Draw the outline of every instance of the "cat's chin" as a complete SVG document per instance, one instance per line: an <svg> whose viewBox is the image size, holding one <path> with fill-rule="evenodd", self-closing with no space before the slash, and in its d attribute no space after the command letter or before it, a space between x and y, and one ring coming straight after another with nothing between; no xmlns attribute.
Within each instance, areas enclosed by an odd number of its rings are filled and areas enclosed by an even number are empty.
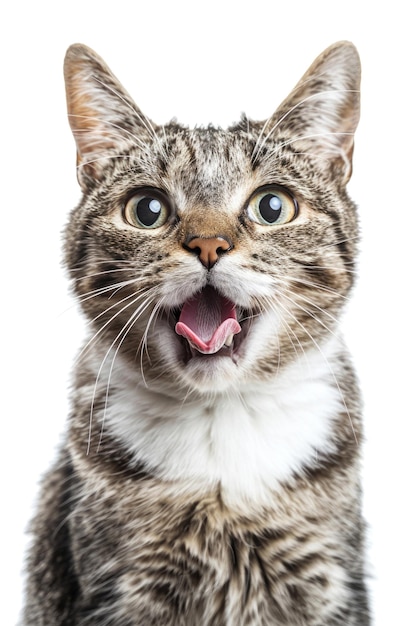
<svg viewBox="0 0 417 626"><path fill-rule="evenodd" d="M187 385L202 392L211 391L223 391L235 383L239 377L239 355L237 342L228 347L224 346L213 354L203 354L193 347L186 339L176 336L172 338L176 346L176 368L177 372Z"/></svg>
<svg viewBox="0 0 417 626"><path fill-rule="evenodd" d="M224 348L214 355L209 355L195 354L184 363L181 369L181 376L189 386L202 392L222 392L236 384L239 378L239 369L237 359L227 353L227 349Z"/></svg>

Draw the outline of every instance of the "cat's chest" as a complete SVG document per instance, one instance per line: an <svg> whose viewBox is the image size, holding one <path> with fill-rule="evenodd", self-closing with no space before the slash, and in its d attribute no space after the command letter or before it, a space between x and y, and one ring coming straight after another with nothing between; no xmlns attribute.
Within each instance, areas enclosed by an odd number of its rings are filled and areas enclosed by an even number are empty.
<svg viewBox="0 0 417 626"><path fill-rule="evenodd" d="M146 477L137 481L121 482L117 494L93 494L91 488L86 491L90 494L80 501L71 518L73 540L77 545L77 573L84 589L86 606L94 605L99 596L102 607L113 612L114 624L162 623L174 626L214 625L218 626L280 623L286 626L302 623L305 606L315 603L316 595L326 596L323 616L338 596L343 593L343 572L334 556L337 544L337 537L326 515L322 513L318 502L311 501L311 514L320 519L319 527L301 515L294 503L291 509L277 502L268 509L259 509L257 516L247 517L227 509L218 492L194 498L159 484L154 478ZM122 605L116 601L121 592L126 600ZM300 605L299 591L302 587L304 600Z"/></svg>
<svg viewBox="0 0 417 626"><path fill-rule="evenodd" d="M270 493L307 467L313 467L318 457L333 452L335 423L343 407L340 390L334 381L334 366L330 361L338 345L333 341L319 352L304 354L269 385L249 385L237 392L175 401L129 382L124 372L113 371L112 380L114 387L109 397L105 411L98 419L103 421L105 429L130 452L135 461L161 479L192 487L212 489L220 486L227 502L234 505L242 500L249 500L256 505L269 501Z"/></svg>

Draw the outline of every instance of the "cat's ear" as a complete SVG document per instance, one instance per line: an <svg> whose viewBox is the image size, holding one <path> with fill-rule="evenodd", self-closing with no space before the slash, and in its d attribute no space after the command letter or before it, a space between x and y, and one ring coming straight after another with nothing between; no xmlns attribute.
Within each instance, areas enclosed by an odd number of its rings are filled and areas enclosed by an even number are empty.
<svg viewBox="0 0 417 626"><path fill-rule="evenodd" d="M126 91L104 62L93 50L81 44L74 44L67 51L64 64L64 72L69 122L77 145L78 180L83 189L87 188L91 182L99 178L107 157L121 150L128 140L132 141L146 129L148 133L153 127L152 123L142 114Z"/></svg>
<svg viewBox="0 0 417 626"><path fill-rule="evenodd" d="M268 122L265 132L287 138L295 151L314 154L332 167L332 171L345 183L349 180L352 168L353 136L359 120L360 110L360 76L361 72L359 56L353 44L342 41L331 46L319 56Z"/></svg>

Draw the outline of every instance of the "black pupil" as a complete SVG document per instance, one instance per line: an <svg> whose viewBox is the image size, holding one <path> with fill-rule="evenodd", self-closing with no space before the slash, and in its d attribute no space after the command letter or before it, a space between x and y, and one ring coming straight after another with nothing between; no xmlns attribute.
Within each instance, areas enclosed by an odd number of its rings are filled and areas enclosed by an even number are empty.
<svg viewBox="0 0 417 626"><path fill-rule="evenodd" d="M146 226L152 226L156 223L159 218L161 214L162 207L161 203L158 199L151 197L145 197L140 199L136 206L136 212L139 222Z"/></svg>
<svg viewBox="0 0 417 626"><path fill-rule="evenodd" d="M280 216L282 208L282 203L280 199L277 195L273 194L268 194L263 197L259 203L259 211L263 219L268 223L272 223L278 220Z"/></svg>

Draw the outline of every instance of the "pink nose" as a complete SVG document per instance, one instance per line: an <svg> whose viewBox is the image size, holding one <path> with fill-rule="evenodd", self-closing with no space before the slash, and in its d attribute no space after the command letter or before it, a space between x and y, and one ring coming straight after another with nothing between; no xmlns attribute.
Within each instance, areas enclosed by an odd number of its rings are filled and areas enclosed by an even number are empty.
<svg viewBox="0 0 417 626"><path fill-rule="evenodd" d="M185 248L197 254L202 264L210 270L218 260L220 254L227 252L233 248L232 244L228 240L220 236L216 237L211 237L207 238L199 237L194 237L185 244L184 245Z"/></svg>

